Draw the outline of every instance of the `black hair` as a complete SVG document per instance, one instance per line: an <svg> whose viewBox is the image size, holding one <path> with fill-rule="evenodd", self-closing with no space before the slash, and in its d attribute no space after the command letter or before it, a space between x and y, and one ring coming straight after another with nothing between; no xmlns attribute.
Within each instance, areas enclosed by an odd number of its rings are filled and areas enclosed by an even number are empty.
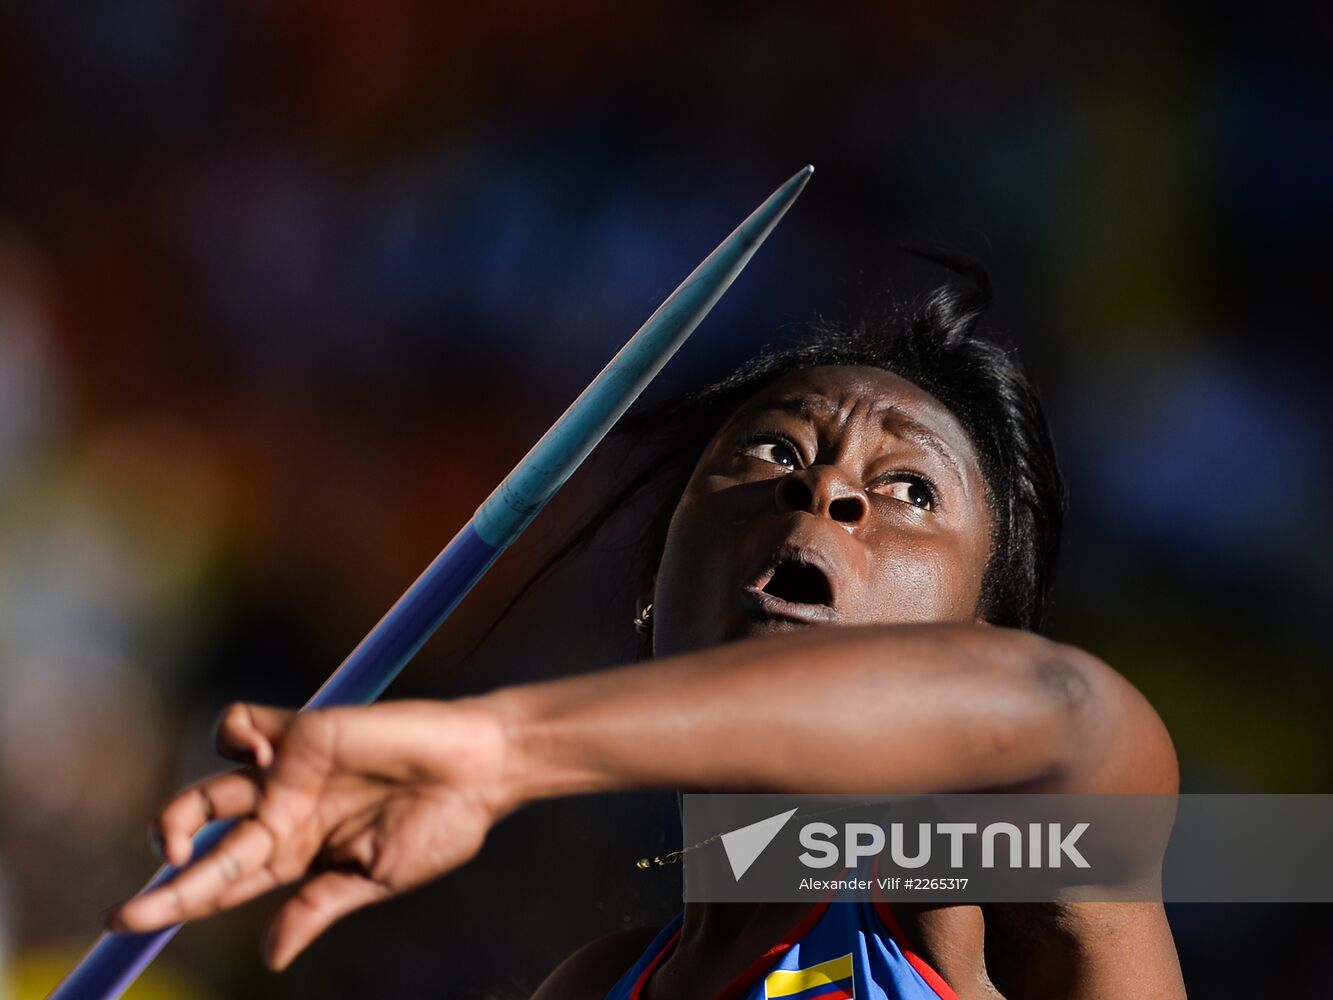
<svg viewBox="0 0 1333 1000"><path fill-rule="evenodd" d="M991 551L983 579L978 613L993 624L1038 630L1047 606L1058 554L1067 494L1037 390L1012 349L977 329L993 295L989 274L978 260L952 252L912 250L914 254L952 271L966 282L941 286L911 302L872 307L850 322L817 321L791 346L766 350L725 378L701 390L621 419L611 434L627 446L628 473L609 497L548 559L501 613L501 619L536 581L568 555L587 545L616 512L650 488L662 500L639 539L646 593L664 547L670 518L703 449L738 407L765 386L793 370L829 365L872 366L894 373L932 394L960 421L978 453L992 519Z"/></svg>

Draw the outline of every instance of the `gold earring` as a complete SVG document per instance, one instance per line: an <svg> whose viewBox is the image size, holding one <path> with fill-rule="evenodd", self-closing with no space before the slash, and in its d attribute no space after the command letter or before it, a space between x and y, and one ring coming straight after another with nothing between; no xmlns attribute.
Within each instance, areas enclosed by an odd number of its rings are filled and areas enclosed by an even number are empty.
<svg viewBox="0 0 1333 1000"><path fill-rule="evenodd" d="M652 602L647 602L642 608L633 621L636 631L640 634L647 634L652 629L652 616L653 606Z"/></svg>

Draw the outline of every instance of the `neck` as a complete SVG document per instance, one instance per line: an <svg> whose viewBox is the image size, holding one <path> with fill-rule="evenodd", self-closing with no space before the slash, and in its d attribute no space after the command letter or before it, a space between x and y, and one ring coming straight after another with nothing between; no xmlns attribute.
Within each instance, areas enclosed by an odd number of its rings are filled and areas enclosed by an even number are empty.
<svg viewBox="0 0 1333 1000"><path fill-rule="evenodd" d="M742 936L761 914L761 905L756 903L685 903L684 910L681 944L702 947L733 941Z"/></svg>

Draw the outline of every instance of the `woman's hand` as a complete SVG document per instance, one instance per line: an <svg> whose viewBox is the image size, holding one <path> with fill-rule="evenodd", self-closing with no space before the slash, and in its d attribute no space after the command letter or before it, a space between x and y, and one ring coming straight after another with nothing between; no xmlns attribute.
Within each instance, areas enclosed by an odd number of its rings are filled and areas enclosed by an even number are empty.
<svg viewBox="0 0 1333 1000"><path fill-rule="evenodd" d="M265 962L282 970L318 935L346 913L422 884L465 863L477 853L491 825L517 805L505 795L506 737L501 721L474 701L428 702L421 701L300 712L240 704L230 707L220 718L216 736L219 751L250 766L206 779L182 791L165 806L153 824L167 860L180 867L190 861L193 835L211 819L239 820L212 852L169 883L126 902L107 915L108 926L117 931L142 932L207 915L242 904L280 885L306 880L276 916L265 945Z"/></svg>

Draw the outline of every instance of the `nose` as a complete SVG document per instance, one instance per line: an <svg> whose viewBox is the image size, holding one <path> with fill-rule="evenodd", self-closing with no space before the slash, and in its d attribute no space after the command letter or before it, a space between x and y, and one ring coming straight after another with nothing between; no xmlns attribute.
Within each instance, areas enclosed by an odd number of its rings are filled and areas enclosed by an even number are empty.
<svg viewBox="0 0 1333 1000"><path fill-rule="evenodd" d="M828 465L816 465L784 475L777 483L776 496L779 509L785 511L802 511L818 516L826 516L835 521L853 526L862 522L868 514L869 504L864 492L845 478L835 467Z"/></svg>

